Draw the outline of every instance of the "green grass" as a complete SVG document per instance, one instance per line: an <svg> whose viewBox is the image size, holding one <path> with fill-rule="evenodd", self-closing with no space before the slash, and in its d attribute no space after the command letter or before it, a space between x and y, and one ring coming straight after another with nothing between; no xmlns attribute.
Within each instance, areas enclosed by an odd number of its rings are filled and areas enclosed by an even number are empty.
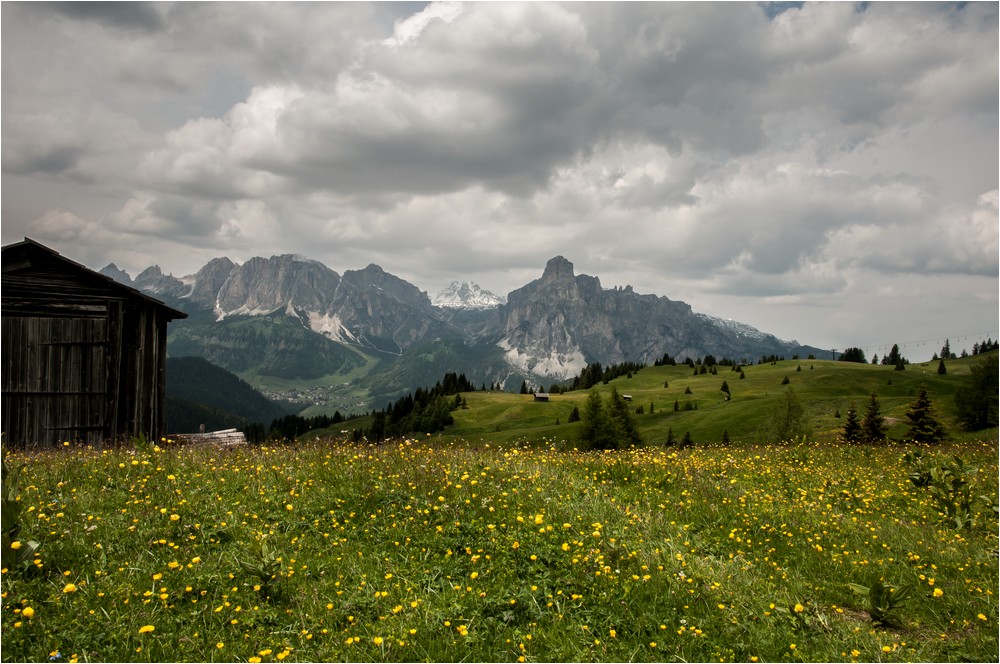
<svg viewBox="0 0 1000 664"><path fill-rule="evenodd" d="M924 451L935 459L954 452L979 467L974 528L955 531L941 518L928 491L911 485L901 446L865 447L826 444L703 446L680 450L646 448L596 454L557 450L557 445L499 445L491 441L436 439L362 447L329 441L282 447L95 449L70 447L42 454L7 454L7 461L24 467L19 500L26 511L20 538L40 542L39 555L28 567L2 571L2 661L911 661L997 661L997 450L995 441L956 443ZM881 624L872 620L867 602L847 585L878 583L912 588L913 597ZM271 579L251 571L262 564L261 541L274 551L277 574ZM540 419L565 403L522 404L518 417ZM482 427L504 426L503 410L482 405ZM760 367L756 390L764 393L783 371ZM654 370L644 370L629 389L654 391ZM690 379L694 390L722 382L720 377ZM750 397L731 382L736 400Z"/></svg>
<svg viewBox="0 0 1000 664"><path fill-rule="evenodd" d="M948 373L939 377L936 362L910 365L902 372L892 367L820 360L787 361L744 368L745 380L727 367L718 367L718 374L693 375L691 367L646 367L629 378L624 377L594 388L605 394L613 386L619 393L632 395L632 409L643 406L645 413L635 418L644 441L655 444L665 441L670 428L678 440L689 431L695 443L719 442L726 431L732 441L759 442L766 440L766 425L785 392L781 381L786 377L805 408L813 440L832 441L842 432L843 418L852 402L862 416L871 394L875 393L889 425L887 432L890 438L902 439L907 429L905 414L921 386L926 386L937 416L956 439L966 439L955 417L954 394L968 379L970 365L984 357L948 361ZM524 440L566 441L572 447L578 425L567 423L574 406L582 412L588 392L583 390L551 395L549 403L535 403L532 396L498 392L480 392L464 394L469 408L453 412L456 423L445 432L460 438L480 438L497 442ZM725 380L732 398L727 402L720 388ZM689 400L698 410L683 410ZM676 400L681 410L673 411Z"/></svg>

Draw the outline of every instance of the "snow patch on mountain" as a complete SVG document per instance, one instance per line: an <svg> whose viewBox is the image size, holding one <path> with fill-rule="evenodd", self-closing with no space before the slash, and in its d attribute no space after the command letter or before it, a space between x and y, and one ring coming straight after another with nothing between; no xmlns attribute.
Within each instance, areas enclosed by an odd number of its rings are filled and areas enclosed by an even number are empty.
<svg viewBox="0 0 1000 664"><path fill-rule="evenodd" d="M693 315L717 327L742 337L758 341L763 341L777 338L772 335L764 333L757 329L747 324L730 319L725 319L705 314L697 313ZM797 341L787 341L778 339L783 343L788 344L797 344Z"/></svg>
<svg viewBox="0 0 1000 664"><path fill-rule="evenodd" d="M335 314L321 314L317 312L307 311L310 330L316 332L336 341L343 342L358 343L358 339L344 326L339 316Z"/></svg>
<svg viewBox="0 0 1000 664"><path fill-rule="evenodd" d="M282 307L272 308L251 308L245 305L235 309L227 311L223 310L217 303L215 308L216 322L221 321L227 317L232 316L266 316L271 314Z"/></svg>
<svg viewBox="0 0 1000 664"><path fill-rule="evenodd" d="M580 349L574 346L567 351L561 352L545 348L522 350L512 345L508 339L504 338L496 344L505 351L505 358L512 367L531 373L562 379L568 379L577 375L587 366L586 360Z"/></svg>
<svg viewBox="0 0 1000 664"><path fill-rule="evenodd" d="M432 304L440 307L470 309L488 309L497 307L505 303L507 299L482 288L475 283L453 281L450 285L438 292L432 300Z"/></svg>

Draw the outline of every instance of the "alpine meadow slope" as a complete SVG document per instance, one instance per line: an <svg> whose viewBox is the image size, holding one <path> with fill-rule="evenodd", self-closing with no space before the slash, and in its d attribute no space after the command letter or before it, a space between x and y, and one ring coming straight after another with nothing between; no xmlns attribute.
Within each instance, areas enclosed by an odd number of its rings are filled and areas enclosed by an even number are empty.
<svg viewBox="0 0 1000 664"><path fill-rule="evenodd" d="M777 443L774 424L790 392L803 408L800 429L811 443L836 444L841 441L848 411L853 405L861 418L873 393L879 403L888 441L904 441L908 430L907 413L922 389L926 390L934 417L946 427L947 440L959 443L987 439L996 441L996 428L968 432L963 425L957 401L961 392L971 384L974 368L996 362L998 351L948 361L946 374L937 373L938 362L908 364L902 372L890 366L826 360L788 360L738 367L717 366L702 371L684 364L646 367L590 388L549 394L546 401L537 401L534 396L487 390L461 394L463 406L451 412L455 422L434 438L445 441L503 445L522 444L570 450L579 446L581 424L570 417L574 410L584 414L588 396L594 391L606 399L612 388L627 397L643 446L656 448L679 443L688 433L694 446L716 445L726 440L737 446L761 443ZM371 426L370 416L351 421L349 428L365 430ZM342 428L311 432L310 436L338 438Z"/></svg>

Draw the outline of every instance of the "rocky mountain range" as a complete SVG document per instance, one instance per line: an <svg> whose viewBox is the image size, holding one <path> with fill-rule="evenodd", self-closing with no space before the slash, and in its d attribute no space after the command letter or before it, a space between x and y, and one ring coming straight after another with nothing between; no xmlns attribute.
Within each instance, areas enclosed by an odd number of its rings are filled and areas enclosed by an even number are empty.
<svg viewBox="0 0 1000 664"><path fill-rule="evenodd" d="M428 383L401 384L453 371L466 373L474 383L517 385L525 379L536 384L572 378L589 363L611 364L627 361L651 363L667 354L679 359L707 355L755 361L761 356L821 353L825 351L775 337L747 325L694 312L690 305L661 296L635 293L631 287L604 289L598 277L575 274L572 262L558 255L547 262L541 277L501 298L471 283L454 283L431 299L426 292L374 265L340 274L318 261L290 254L235 263L226 257L212 260L195 274L179 278L162 272L158 265L146 269L133 279L111 263L100 272L137 288L189 313L189 319L171 324L168 353L200 356L242 375L311 379L352 374L358 386L367 380L383 386L381 396L410 390Z"/></svg>

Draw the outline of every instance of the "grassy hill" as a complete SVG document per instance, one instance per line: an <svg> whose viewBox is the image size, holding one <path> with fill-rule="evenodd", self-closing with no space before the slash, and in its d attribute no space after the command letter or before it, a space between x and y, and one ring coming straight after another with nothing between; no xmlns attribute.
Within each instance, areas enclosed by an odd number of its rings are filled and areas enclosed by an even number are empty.
<svg viewBox="0 0 1000 664"><path fill-rule="evenodd" d="M862 416L871 394L875 394L889 425L889 438L901 438L907 429L906 412L921 386L925 386L936 414L953 438L970 437L958 427L954 403L954 392L969 381L970 367L990 354L947 361L947 375L937 375L937 361L907 365L903 372L892 367L825 360L794 360L744 367L745 379L727 367L717 367L718 374L693 375L693 369L686 366L647 367L627 377L593 388L605 395L614 386L621 394L631 395L633 409L643 406L644 414L636 415L636 422L645 443L664 443L671 428L678 441L688 431L695 443L719 442L726 431L733 442L761 441L769 419L790 385L805 408L813 440L833 440L843 429L843 418L852 402ZM532 396L498 392L477 392L465 394L468 408L453 411L455 422L442 437L489 442L574 442L580 424L567 422L574 406L583 411L587 390L551 395L548 402L535 402ZM727 401L721 389L724 380L732 397ZM688 401L697 410L684 410ZM366 418L353 425L367 426Z"/></svg>

